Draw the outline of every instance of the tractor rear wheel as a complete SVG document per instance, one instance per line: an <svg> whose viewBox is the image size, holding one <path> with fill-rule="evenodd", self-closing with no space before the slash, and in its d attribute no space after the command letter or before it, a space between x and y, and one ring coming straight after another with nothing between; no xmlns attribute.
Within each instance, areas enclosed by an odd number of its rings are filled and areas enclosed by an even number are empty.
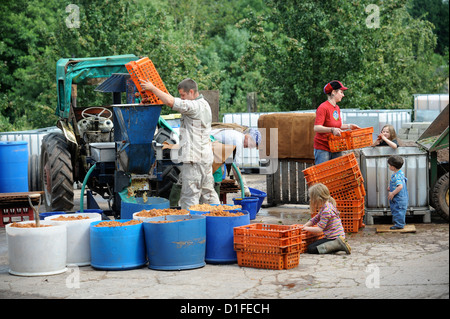
<svg viewBox="0 0 450 319"><path fill-rule="evenodd" d="M67 211L71 210L74 204L73 175L71 156L67 141L63 134L57 133L50 133L43 138L41 146L40 172L42 179L42 188L44 192L44 201L47 211Z"/></svg>
<svg viewBox="0 0 450 319"><path fill-rule="evenodd" d="M444 220L449 221L449 172L441 176L436 183L433 189L432 196L433 202L435 206L436 211Z"/></svg>
<svg viewBox="0 0 450 319"><path fill-rule="evenodd" d="M158 191L158 196L169 199L170 195L173 185L178 182L180 172L180 168L176 165L169 164L163 168L162 175L162 181L157 183ZM158 143L168 142L170 144L175 144L176 140L172 137L172 133L168 129L164 128L160 128L155 136L154 140ZM170 151L171 150L167 149L163 151L163 159L170 160Z"/></svg>

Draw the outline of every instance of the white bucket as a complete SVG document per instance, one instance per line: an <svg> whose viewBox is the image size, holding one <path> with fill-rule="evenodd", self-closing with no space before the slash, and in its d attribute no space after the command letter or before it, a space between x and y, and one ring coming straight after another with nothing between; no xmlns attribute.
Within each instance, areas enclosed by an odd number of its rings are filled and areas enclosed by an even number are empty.
<svg viewBox="0 0 450 319"><path fill-rule="evenodd" d="M65 225L53 225L49 227L31 228L25 228L11 227L12 224L7 224L6 228L10 274L22 276L42 276L59 274L66 271L67 243L67 231ZM50 223L46 221L40 221L41 225L49 225ZM25 221L19 223L34 223L34 221Z"/></svg>
<svg viewBox="0 0 450 319"><path fill-rule="evenodd" d="M151 218L149 217L144 217L138 216L136 215L140 213L140 210L139 212L133 213L132 218L133 220L137 220L144 221L146 219Z"/></svg>
<svg viewBox="0 0 450 319"><path fill-rule="evenodd" d="M67 229L67 265L87 266L91 264L90 245L90 225L92 222L101 220L101 214L95 213L77 213L73 214L53 215L45 218L45 220L55 225L65 225ZM67 218L71 216L75 217L80 216L85 217L89 217L89 219L73 220L55 221L54 219L62 216Z"/></svg>

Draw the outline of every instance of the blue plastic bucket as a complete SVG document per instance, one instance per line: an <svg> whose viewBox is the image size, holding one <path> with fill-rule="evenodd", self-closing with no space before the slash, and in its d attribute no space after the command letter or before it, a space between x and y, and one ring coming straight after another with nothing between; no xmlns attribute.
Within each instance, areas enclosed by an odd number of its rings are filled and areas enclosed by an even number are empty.
<svg viewBox="0 0 450 319"><path fill-rule="evenodd" d="M41 213L39 214L39 218L40 220L44 220L46 217L56 215L66 214L65 212L61 211L55 211L51 212L47 212Z"/></svg>
<svg viewBox="0 0 450 319"><path fill-rule="evenodd" d="M140 268L147 262L145 244L143 224L141 224L113 227L94 227L101 221L91 222L90 229L90 240L91 266L98 269L105 270L124 270ZM125 222L130 220L118 219L117 222Z"/></svg>
<svg viewBox="0 0 450 319"><path fill-rule="evenodd" d="M0 193L21 192L29 192L28 181L28 141L0 141Z"/></svg>
<svg viewBox="0 0 450 319"><path fill-rule="evenodd" d="M145 239L149 261L148 268L156 270L182 270L198 268L205 266L206 230L206 220L205 216L197 215L170 215L168 216L163 216L146 219L144 223ZM151 223L159 221L176 221L169 223Z"/></svg>
<svg viewBox="0 0 450 319"><path fill-rule="evenodd" d="M260 209L264 200L267 196L268 195L264 192L260 190L249 187L250 192L252 197L257 197L259 201L258 202L257 211L258 213Z"/></svg>
<svg viewBox="0 0 450 319"><path fill-rule="evenodd" d="M240 205L242 206L242 210L245 210L249 212L250 216L250 220L256 219L256 215L258 211L258 205L259 199L256 197L246 197L244 198L233 198L234 204L236 205Z"/></svg>
<svg viewBox="0 0 450 319"><path fill-rule="evenodd" d="M140 211L144 210L159 209L163 209L170 208L170 200L160 197L148 197L146 202L144 202L142 197L134 197L128 198L121 193L119 193L121 197L121 210L120 215L122 219L133 219L133 214Z"/></svg>
<svg viewBox="0 0 450 319"><path fill-rule="evenodd" d="M242 213L245 215L232 217L228 217L206 216L206 249L205 262L213 264L218 264L237 263L237 255L234 249L234 227L236 227L250 224L250 216L248 211L238 210L232 210L228 212L235 214L238 213ZM201 212L204 214L208 212Z"/></svg>

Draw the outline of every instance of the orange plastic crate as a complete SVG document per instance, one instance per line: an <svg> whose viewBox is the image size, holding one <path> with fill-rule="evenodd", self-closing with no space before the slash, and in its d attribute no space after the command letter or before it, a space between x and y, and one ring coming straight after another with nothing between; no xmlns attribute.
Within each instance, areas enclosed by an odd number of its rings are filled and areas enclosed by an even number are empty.
<svg viewBox="0 0 450 319"><path fill-rule="evenodd" d="M268 246L285 247L287 246L301 243L302 239L301 235L288 237L278 238L270 237L254 236L238 235L234 235L235 250L237 246L241 249L247 246Z"/></svg>
<svg viewBox="0 0 450 319"><path fill-rule="evenodd" d="M259 224L253 224L235 227L234 230L234 236L248 236L253 237L253 236L273 238L284 238L288 237L299 236L301 232L302 225L286 225L264 224Z"/></svg>
<svg viewBox="0 0 450 319"><path fill-rule="evenodd" d="M363 209L358 212L354 212L350 213L340 212L340 216L341 220L354 219L356 219L361 220L363 217L365 212L364 209Z"/></svg>
<svg viewBox="0 0 450 319"><path fill-rule="evenodd" d="M365 227L363 223L364 210L356 214L350 213L341 213L340 216L341 221L344 231L353 233L358 232L360 228ZM304 241L305 243L304 251L306 251L306 247L313 242L321 238L323 238L323 236L321 237L313 240L309 239ZM311 216L313 217L318 214L316 213L312 213ZM303 250L300 251L303 252Z"/></svg>
<svg viewBox="0 0 450 319"><path fill-rule="evenodd" d="M357 176L353 176L350 178L345 178L341 179L340 184L339 181L338 181L331 183L324 183L327 187L329 189L330 193L331 194L335 192L339 192L342 190L349 190L364 185L364 181L362 176L356 177ZM361 198L356 198L359 199Z"/></svg>
<svg viewBox="0 0 450 319"><path fill-rule="evenodd" d="M351 172L349 174L343 173L335 175L333 178L325 178L316 182L308 183L307 184L309 187L317 183L321 183L325 185L329 189L330 193L336 189L340 189L343 187L349 188L356 187L364 183L364 180L360 171L355 173Z"/></svg>
<svg viewBox="0 0 450 319"><path fill-rule="evenodd" d="M360 218L341 218L342 225L344 229L345 232L350 233L355 233L359 231L363 224L362 221L362 217Z"/></svg>
<svg viewBox="0 0 450 319"><path fill-rule="evenodd" d="M361 219L364 215L365 211L364 208L356 212L343 212L339 211L339 216L341 220L346 219ZM313 217L317 215L319 213L315 212L313 213L311 213L311 217Z"/></svg>
<svg viewBox="0 0 450 319"><path fill-rule="evenodd" d="M336 136L331 133L328 137L328 141L331 152L337 152L361 148L369 146L373 144L372 137L373 131L373 127L365 128L342 132L340 136Z"/></svg>
<svg viewBox="0 0 450 319"><path fill-rule="evenodd" d="M302 243L301 236L296 236L299 238L298 243L286 246L270 245L247 244L242 244L234 243L234 251L241 251L258 253L273 254L283 254L300 251Z"/></svg>
<svg viewBox="0 0 450 319"><path fill-rule="evenodd" d="M362 199L354 200L336 200L336 206L341 213L351 213L353 212L358 213L359 211L364 210L364 204L365 202L363 197Z"/></svg>
<svg viewBox="0 0 450 319"><path fill-rule="evenodd" d="M343 184L339 187L333 188L329 188L330 194L335 200L359 200L363 199L366 194L362 177L361 177L356 180L348 183Z"/></svg>
<svg viewBox="0 0 450 319"><path fill-rule="evenodd" d="M349 150L349 140L345 137L341 135L342 136L335 136L331 134L330 134L328 138L328 144L331 152L339 152L347 150ZM345 132L341 133L342 134Z"/></svg>
<svg viewBox="0 0 450 319"><path fill-rule="evenodd" d="M328 181L332 182L337 180L348 175L356 174L361 175L360 169L355 158L355 161L348 165L333 169L329 169L328 171L320 173L321 174L311 175L305 176L305 181L306 179L307 184L311 184L321 182Z"/></svg>
<svg viewBox="0 0 450 319"><path fill-rule="evenodd" d="M303 239L301 249L300 248L300 253L304 253L307 251L307 247L314 242L320 239L324 238L324 237L323 233L318 234L307 231L303 231Z"/></svg>
<svg viewBox="0 0 450 319"><path fill-rule="evenodd" d="M234 247L236 251L239 266L248 267L270 269L289 269L298 266L300 252L303 242L302 229L303 225L285 225L263 224L251 224L234 228Z"/></svg>
<svg viewBox="0 0 450 319"><path fill-rule="evenodd" d="M242 251L237 251L237 257L238 265L242 267L248 267L279 270L284 269L291 269L297 267L299 263L300 253L298 251L290 253L283 254L261 253L250 252Z"/></svg>
<svg viewBox="0 0 450 319"><path fill-rule="evenodd" d="M131 78L136 86L142 97L144 102L151 104L162 104L164 103L151 92L143 90L141 86L139 81L142 80L150 81L158 88L164 92L168 93L168 92L152 61L147 57L145 57L137 61L131 61L125 65L126 68Z"/></svg>
<svg viewBox="0 0 450 319"><path fill-rule="evenodd" d="M351 189L347 189L338 191L334 191L331 195L334 199L340 199L357 200L363 198L366 194L365 190L363 185Z"/></svg>
<svg viewBox="0 0 450 319"><path fill-rule="evenodd" d="M357 149L367 147L372 145L373 143L373 131L374 131L373 127L369 127L361 129L357 130L353 130L356 131L352 134L351 141L351 149Z"/></svg>
<svg viewBox="0 0 450 319"><path fill-rule="evenodd" d="M317 180L323 178L327 176L331 176L337 173L351 169L351 170L355 169L359 170L356 157L354 153L349 153L349 154L327 161L323 163L312 166L302 171L307 181L312 181Z"/></svg>

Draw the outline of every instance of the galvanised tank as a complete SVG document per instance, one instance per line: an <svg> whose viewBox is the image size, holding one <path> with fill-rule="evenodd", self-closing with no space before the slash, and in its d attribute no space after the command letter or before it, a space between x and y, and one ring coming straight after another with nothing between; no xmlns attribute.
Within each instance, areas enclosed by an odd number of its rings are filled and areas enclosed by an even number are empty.
<svg viewBox="0 0 450 319"><path fill-rule="evenodd" d="M407 179L407 186L409 197L409 202L408 209L429 209L429 161L427 152L423 151L417 147L400 147L395 150L390 147L387 146L383 147L370 147L361 149L360 158L360 166L362 174L364 178L364 184L366 191L366 209L382 209L387 208L389 211L388 192L389 181L393 172L389 170L387 160L392 155L400 155L404 160L404 164L401 169L404 173Z"/></svg>

